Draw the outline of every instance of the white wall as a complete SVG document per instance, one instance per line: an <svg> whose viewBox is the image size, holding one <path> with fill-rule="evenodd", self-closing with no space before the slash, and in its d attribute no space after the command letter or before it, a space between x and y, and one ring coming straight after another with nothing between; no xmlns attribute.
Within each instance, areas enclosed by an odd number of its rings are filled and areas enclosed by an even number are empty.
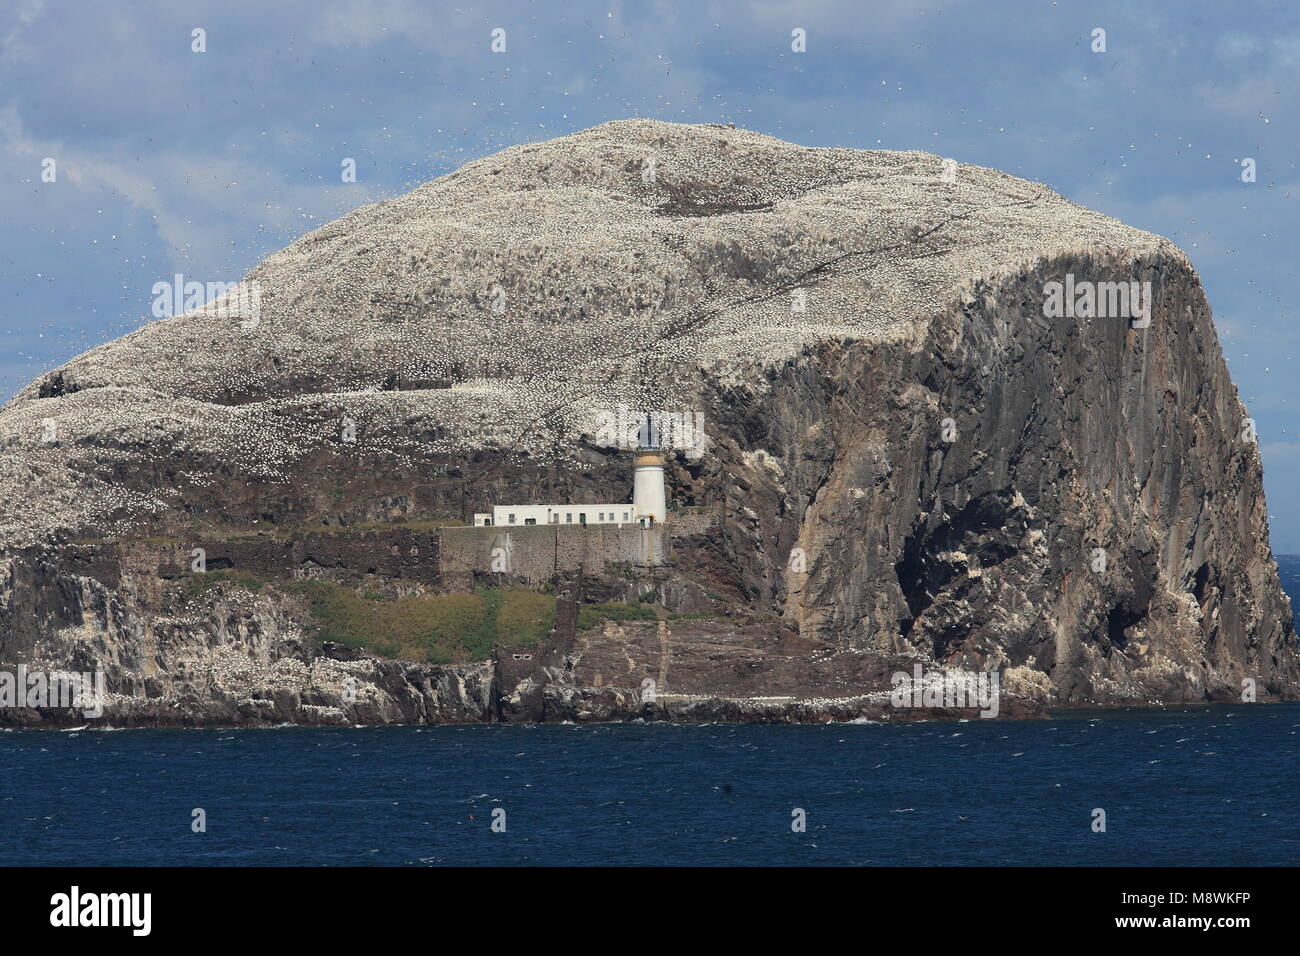
<svg viewBox="0 0 1300 956"><path fill-rule="evenodd" d="M536 524L579 525L585 519L585 524L633 524L636 519L634 506L628 503L537 505L505 505L493 506L492 523L497 526L525 525L530 518ZM481 518L487 518L485 514L475 514L475 524L479 526Z"/></svg>

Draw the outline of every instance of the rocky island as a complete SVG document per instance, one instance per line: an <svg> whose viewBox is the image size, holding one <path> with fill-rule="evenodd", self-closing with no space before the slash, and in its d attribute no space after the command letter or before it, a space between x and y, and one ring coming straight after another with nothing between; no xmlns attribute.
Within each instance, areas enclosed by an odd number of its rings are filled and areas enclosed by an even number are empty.
<svg viewBox="0 0 1300 956"><path fill-rule="evenodd" d="M270 255L243 280L257 295L226 297L150 323L33 381L0 411L0 670L102 674L102 723L116 727L655 719L788 721L975 716L970 704L900 707L891 695L900 673L998 675L1001 716L1032 716L1047 707L1292 699L1300 692L1296 634L1272 555L1255 431L1224 365L1206 296L1188 258L1170 242L1078 206L1038 184L919 152L806 148L735 128L630 120L496 153L399 197L359 209ZM630 502L641 445L661 455L667 512L654 522L584 502ZM58 726L88 722L69 708L0 707L0 724ZM629 439L663 421L689 424L690 441ZM485 517L557 502L554 518ZM600 519L565 520L567 506L599 508Z"/></svg>

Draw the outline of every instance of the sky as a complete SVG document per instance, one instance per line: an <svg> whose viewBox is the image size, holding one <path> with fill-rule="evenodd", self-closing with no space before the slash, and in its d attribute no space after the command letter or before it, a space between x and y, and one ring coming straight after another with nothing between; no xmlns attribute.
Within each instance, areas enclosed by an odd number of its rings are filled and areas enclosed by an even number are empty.
<svg viewBox="0 0 1300 956"><path fill-rule="evenodd" d="M1067 198L1173 240L1187 252L1202 278L1234 380L1259 430L1275 553L1300 553L1300 495L1288 494L1300 476L1300 385L1293 365L1300 343L1290 304L1300 240L1300 4L1289 2L1052 2L1048 0L794 2L508 2L453 5L415 0L0 0L0 398L79 353L149 322L153 284L178 274L201 281L235 281L264 256L351 209L398 194L505 146L561 136L605 121L640 116L679 122L728 122L807 146L919 149L1045 183ZM805 31L806 51L792 50L793 30ZM355 183L340 176L346 159L356 161ZM1254 160L1255 181L1243 182L1244 159ZM493 30L504 30L504 52L493 51Z"/></svg>

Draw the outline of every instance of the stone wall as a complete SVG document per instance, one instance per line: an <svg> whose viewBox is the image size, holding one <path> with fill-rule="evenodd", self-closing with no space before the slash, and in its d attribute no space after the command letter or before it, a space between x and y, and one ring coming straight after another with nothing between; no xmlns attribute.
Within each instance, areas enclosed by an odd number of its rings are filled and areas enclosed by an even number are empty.
<svg viewBox="0 0 1300 956"><path fill-rule="evenodd" d="M644 529L637 526L568 526L535 525L504 527L450 527L441 529L441 584L448 590L469 588L476 574L501 573L532 586L547 582L558 572L582 570L586 573L601 574L608 565L658 566L668 562L670 555L669 537L663 527Z"/></svg>

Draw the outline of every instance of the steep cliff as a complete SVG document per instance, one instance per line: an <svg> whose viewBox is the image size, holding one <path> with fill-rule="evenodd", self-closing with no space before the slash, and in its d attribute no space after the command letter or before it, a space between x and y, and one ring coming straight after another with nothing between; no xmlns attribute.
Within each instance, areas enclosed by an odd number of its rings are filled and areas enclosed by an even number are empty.
<svg viewBox="0 0 1300 956"><path fill-rule="evenodd" d="M105 672L111 723L356 722L619 718L813 719L879 715L889 675L912 664L1000 675L1015 714L1046 704L1237 700L1252 680L1261 699L1296 696L1300 677L1291 612L1270 553L1259 457L1194 269L1172 244L1069 203L1040 185L919 153L804 148L740 130L636 120L509 150L312 232L252 270L261 310L211 306L152 323L33 382L0 413L0 663ZM669 459L671 561L666 566L583 559L551 575L445 574L446 528L500 503L627 500L631 461L600 435L605 410L699 412L708 443ZM498 606L512 584L585 603L586 613L540 639ZM478 589L491 643L427 637L443 610L433 596ZM1050 284L1099 290L1091 308L1049 308ZM373 646L364 618L400 607L391 649ZM231 578L196 588L186 560L195 548ZM1150 295L1116 315L1116 283ZM46 712L0 712L5 722L62 720Z"/></svg>

